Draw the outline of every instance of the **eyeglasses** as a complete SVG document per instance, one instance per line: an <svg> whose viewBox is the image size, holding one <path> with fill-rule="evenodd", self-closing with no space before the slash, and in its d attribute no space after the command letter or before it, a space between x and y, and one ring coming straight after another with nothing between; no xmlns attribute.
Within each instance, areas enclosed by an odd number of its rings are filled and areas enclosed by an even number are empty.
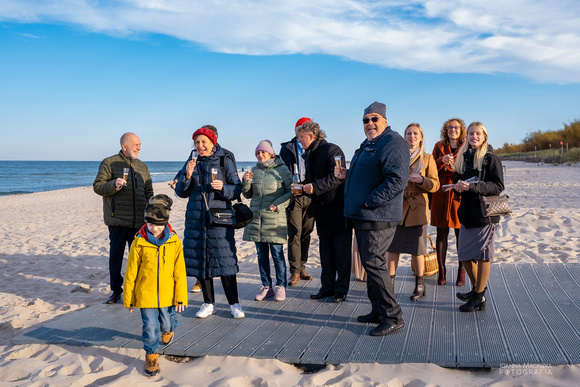
<svg viewBox="0 0 580 387"><path fill-rule="evenodd" d="M449 125L448 124L447 129L460 129L460 126L455 126Z"/></svg>
<svg viewBox="0 0 580 387"><path fill-rule="evenodd" d="M363 118L363 124L368 124L371 120L374 123L378 122L378 121L380 117L376 116L374 116L369 119L370 118Z"/></svg>

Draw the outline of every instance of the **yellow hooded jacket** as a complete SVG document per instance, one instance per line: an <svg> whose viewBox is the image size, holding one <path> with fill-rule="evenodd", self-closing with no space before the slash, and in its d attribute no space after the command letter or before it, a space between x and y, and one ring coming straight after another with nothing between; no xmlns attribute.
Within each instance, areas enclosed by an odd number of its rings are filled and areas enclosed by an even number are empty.
<svg viewBox="0 0 580 387"><path fill-rule="evenodd" d="M146 224L137 235L131 245L125 276L123 299L125 307L135 306L139 308L156 308L174 306L179 304L188 305L188 291L185 265L181 240L171 229L171 236L164 244L158 247L147 241L144 230Z"/></svg>

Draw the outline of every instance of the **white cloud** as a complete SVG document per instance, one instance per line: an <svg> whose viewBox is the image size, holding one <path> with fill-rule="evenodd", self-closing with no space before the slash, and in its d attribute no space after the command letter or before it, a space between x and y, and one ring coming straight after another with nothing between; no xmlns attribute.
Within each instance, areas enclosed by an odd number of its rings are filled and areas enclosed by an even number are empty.
<svg viewBox="0 0 580 387"><path fill-rule="evenodd" d="M89 30L121 36L137 33L161 33L200 44L212 51L252 55L303 54L318 53L327 54L386 67L435 72L483 73L504 72L526 76L541 82L571 83L580 81L580 4L575 0L492 0L480 1L460 0L386 1L366 0L279 0L274 2L263 0L209 0L203 1L169 0L123 0L115 2L92 0L4 0L0 5L0 20L26 23L35 22L62 22L82 25Z"/></svg>

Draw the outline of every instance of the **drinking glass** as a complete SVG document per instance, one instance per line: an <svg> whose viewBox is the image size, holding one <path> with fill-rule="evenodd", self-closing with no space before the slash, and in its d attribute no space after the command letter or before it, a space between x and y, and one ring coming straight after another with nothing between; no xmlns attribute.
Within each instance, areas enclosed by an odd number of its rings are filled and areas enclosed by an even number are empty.
<svg viewBox="0 0 580 387"><path fill-rule="evenodd" d="M340 168L341 166L341 156L335 156L334 158L336 166Z"/></svg>
<svg viewBox="0 0 580 387"><path fill-rule="evenodd" d="M129 168L123 168L123 178L125 181L124 185L128 184L127 183L127 181L129 173Z"/></svg>
<svg viewBox="0 0 580 387"><path fill-rule="evenodd" d="M217 175L218 171L217 168L212 168L211 171L212 177L212 181L218 180L217 179Z"/></svg>

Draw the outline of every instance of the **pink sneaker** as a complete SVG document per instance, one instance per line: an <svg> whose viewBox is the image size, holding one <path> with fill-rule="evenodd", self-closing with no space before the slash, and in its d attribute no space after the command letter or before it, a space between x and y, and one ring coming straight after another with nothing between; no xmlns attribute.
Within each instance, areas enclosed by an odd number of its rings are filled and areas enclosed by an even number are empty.
<svg viewBox="0 0 580 387"><path fill-rule="evenodd" d="M286 292L285 287L281 286L276 286L276 289L274 299L276 301L284 301L286 298Z"/></svg>
<svg viewBox="0 0 580 387"><path fill-rule="evenodd" d="M260 285L260 289L258 293L257 295L256 293L255 300L259 301L264 299L266 298L273 297L274 295L274 290L269 287L266 287L262 285Z"/></svg>

